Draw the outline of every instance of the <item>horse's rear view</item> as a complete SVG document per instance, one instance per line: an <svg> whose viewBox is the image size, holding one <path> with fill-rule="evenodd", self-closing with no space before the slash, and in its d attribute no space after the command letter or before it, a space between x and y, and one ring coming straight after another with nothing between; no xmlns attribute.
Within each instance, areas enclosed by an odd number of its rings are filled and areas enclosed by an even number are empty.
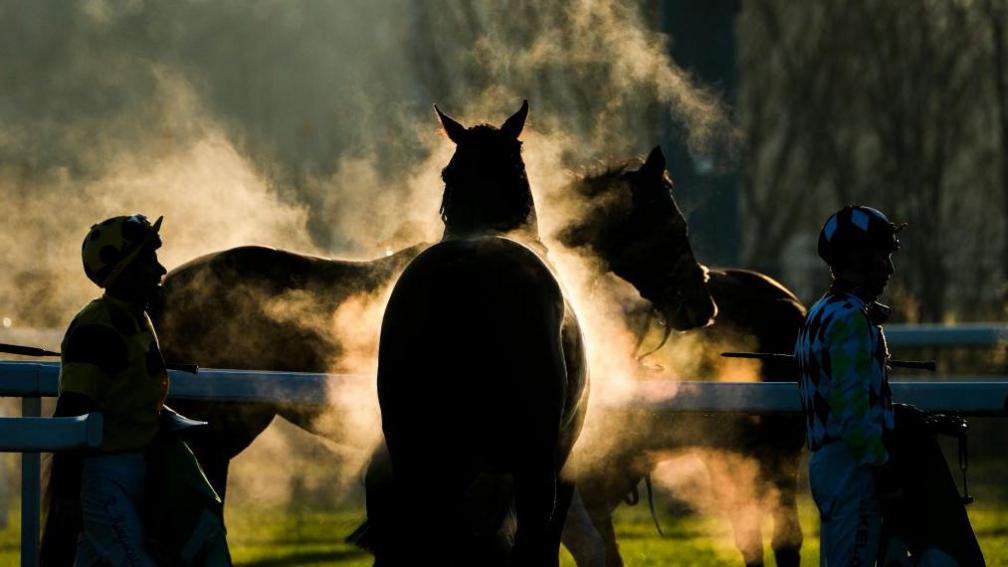
<svg viewBox="0 0 1008 567"><path fill-rule="evenodd" d="M560 535L573 487L558 476L580 429L587 392L579 330L554 275L538 256L521 244L495 235L515 230L534 230L534 217L523 165L516 180L492 175L495 156L471 151L474 146L506 148L508 136L517 151L501 153L500 159L521 161L517 141L526 106L499 129L481 125L468 130L443 115L442 122L459 149L444 175L447 185L443 212L447 238L413 260L396 284L384 315L379 350L378 389L383 428L392 464L395 494L389 522L391 540L376 549L376 564L488 565L507 560L510 541L497 535L513 499L517 527L509 562L518 565L557 565ZM481 184L471 184L466 174L488 168L491 172ZM514 163L497 171L519 171ZM499 207L497 211L481 211L480 207ZM510 477L512 482L485 481Z"/></svg>

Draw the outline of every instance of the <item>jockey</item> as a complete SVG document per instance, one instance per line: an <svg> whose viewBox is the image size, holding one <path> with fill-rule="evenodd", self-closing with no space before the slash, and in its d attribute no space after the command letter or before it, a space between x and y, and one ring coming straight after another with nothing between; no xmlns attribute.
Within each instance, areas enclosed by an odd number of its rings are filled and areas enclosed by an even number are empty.
<svg viewBox="0 0 1008 567"><path fill-rule="evenodd" d="M821 565L871 565L875 563L880 538L881 518L879 493L886 491L888 454L883 443L883 432L893 430L894 420L886 363L889 355L881 325L891 310L877 301L895 270L891 256L899 247L898 235L903 227L892 223L882 212L866 206L848 206L828 218L819 236L818 253L831 269L833 282L827 293L810 308L793 350L798 363L803 407L807 420L807 441L812 454L809 465L810 486L821 518Z"/></svg>
<svg viewBox="0 0 1008 567"><path fill-rule="evenodd" d="M165 563L185 565L230 565L222 523L219 518L220 503L185 444L170 432L200 424L183 418L163 405L168 393L168 377L155 332L145 309L158 291L165 269L158 261L160 218L152 224L142 215L113 217L91 227L81 247L85 275L106 292L89 303L74 317L63 340L56 416L70 416L99 411L103 418L103 444L93 452L56 454L51 488L56 502L48 521L43 549L43 565L63 565L73 558L74 566L109 565L151 566Z"/></svg>

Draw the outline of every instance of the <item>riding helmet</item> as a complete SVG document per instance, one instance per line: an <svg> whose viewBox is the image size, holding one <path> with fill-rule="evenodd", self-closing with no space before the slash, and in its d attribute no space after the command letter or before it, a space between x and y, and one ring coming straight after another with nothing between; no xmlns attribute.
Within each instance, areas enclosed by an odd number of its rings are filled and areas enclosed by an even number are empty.
<svg viewBox="0 0 1008 567"><path fill-rule="evenodd" d="M841 261L851 252L865 253L877 250L895 251L899 249L900 243L898 235L906 225L898 225L890 221L888 217L877 209L860 205L854 206L848 205L828 218L820 233L818 243L818 254L828 264L832 266Z"/></svg>
<svg viewBox="0 0 1008 567"><path fill-rule="evenodd" d="M156 249L162 245L158 232L164 217L159 217L152 225L143 214L135 214L128 216L121 216L110 218L91 227L82 244L82 257L84 269L88 278L100 287L106 287L112 283L122 270L128 266L142 250L148 247Z"/></svg>

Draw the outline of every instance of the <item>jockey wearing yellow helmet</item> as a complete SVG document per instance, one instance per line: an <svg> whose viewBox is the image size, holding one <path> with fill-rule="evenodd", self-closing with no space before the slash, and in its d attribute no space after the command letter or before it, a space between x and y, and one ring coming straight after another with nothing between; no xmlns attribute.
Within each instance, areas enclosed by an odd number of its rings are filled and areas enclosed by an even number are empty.
<svg viewBox="0 0 1008 567"><path fill-rule="evenodd" d="M162 217L151 223L141 214L111 218L92 226L81 245L84 274L106 292L86 305L71 321L62 343L62 359L56 415L77 415L99 411L103 418L103 441L98 450L86 453L65 453L55 455L51 505L42 552L42 565L156 565L165 563L191 565L230 565L222 524L218 518L220 501L203 476L189 450L179 439L165 434L185 420L163 405L168 393L168 375L153 327L146 311L166 271L157 258ZM163 515L173 513L156 500L159 493L176 494L179 474L198 489L183 496L195 498L194 517L180 518L169 528L185 532L165 537ZM165 455L171 455L171 466L166 466Z"/></svg>

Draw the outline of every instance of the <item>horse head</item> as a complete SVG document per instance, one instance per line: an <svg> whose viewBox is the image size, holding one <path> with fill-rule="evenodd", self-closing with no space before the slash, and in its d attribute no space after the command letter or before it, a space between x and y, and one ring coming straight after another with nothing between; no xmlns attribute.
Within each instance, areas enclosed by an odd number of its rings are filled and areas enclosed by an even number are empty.
<svg viewBox="0 0 1008 567"><path fill-rule="evenodd" d="M538 234L534 205L521 153L521 144L519 140L528 112L528 104L526 100L520 109L498 128L488 124L481 124L467 128L444 113L435 105L435 110L447 135L456 145L456 150L448 165L441 171L445 187L440 213L445 226L445 238L501 233L522 230L537 240Z"/></svg>
<svg viewBox="0 0 1008 567"><path fill-rule="evenodd" d="M598 174L585 176L574 182L569 188L585 200L585 213L561 229L558 237L565 246L584 249L599 257L612 272L630 283L658 309L668 325L679 331L708 325L716 315L717 307L707 287L707 268L696 261L689 241L687 224L673 197L673 185L665 169L665 157L657 145L643 162L634 159Z"/></svg>

